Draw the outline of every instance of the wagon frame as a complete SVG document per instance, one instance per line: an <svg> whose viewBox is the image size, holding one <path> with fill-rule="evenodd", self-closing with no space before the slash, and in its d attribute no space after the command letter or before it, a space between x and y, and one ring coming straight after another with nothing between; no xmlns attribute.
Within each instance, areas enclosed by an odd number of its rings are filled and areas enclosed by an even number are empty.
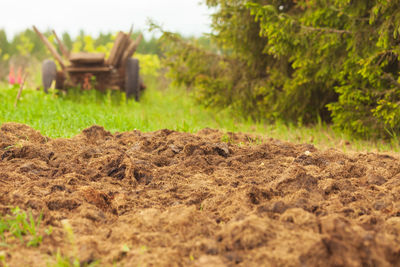
<svg viewBox="0 0 400 267"><path fill-rule="evenodd" d="M104 53L90 53L84 52L70 53L54 31L53 32L59 48L63 56L58 53L56 49L44 35L33 25L33 28L47 48L61 69L57 71L57 64L52 60L44 60L42 66L42 79L44 90L47 93L54 80L56 89L65 90L72 87L79 87L83 90L95 89L100 91L104 91L108 89L122 91L126 93L127 98L134 97L138 102L141 92L146 88L139 74L140 67L138 59L132 58L142 39L141 33L136 40L131 39L132 27L128 34L120 31L117 35L109 56L106 59Z"/></svg>

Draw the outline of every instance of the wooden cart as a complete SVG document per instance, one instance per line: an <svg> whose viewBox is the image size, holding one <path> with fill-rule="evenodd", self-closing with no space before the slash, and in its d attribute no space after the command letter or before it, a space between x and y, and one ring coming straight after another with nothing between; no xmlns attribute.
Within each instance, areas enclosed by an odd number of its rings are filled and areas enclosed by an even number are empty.
<svg viewBox="0 0 400 267"><path fill-rule="evenodd" d="M32 27L46 46L62 70L57 70L56 63L52 60L45 60L42 65L42 80L45 93L55 80L55 89L67 89L73 87L79 87L84 90L96 89L102 91L108 89L125 91L127 98L134 97L138 102L141 92L146 88L139 75L139 61L132 57L142 39L142 34L135 41L130 38L132 30L128 33L119 32L117 36L109 56L106 60L104 53L88 53L84 52L74 53L70 53L54 31L53 32L63 57L62 58L56 49L40 31L34 26Z"/></svg>

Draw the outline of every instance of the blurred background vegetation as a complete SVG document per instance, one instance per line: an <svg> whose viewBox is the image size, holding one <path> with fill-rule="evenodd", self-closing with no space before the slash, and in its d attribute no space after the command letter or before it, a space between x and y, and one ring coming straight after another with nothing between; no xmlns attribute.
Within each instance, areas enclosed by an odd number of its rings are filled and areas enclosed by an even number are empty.
<svg viewBox="0 0 400 267"><path fill-rule="evenodd" d="M400 6L397 1L326 0L203 0L213 10L212 21L212 33L201 37L186 37L167 31L151 23L150 28L162 33L160 38L145 36L135 55L141 62L143 75L152 78L166 75L175 85L187 88L196 101L203 106L230 110L247 121L269 124L278 122L298 126L322 123L331 124L338 130L358 138L373 139L397 139L400 132L400 62L398 56L400 52ZM40 61L51 56L32 30L28 29L8 39L5 31L0 29L0 78L6 79L10 66L21 66L34 72L32 84L40 84ZM87 35L83 31L74 38L67 33L61 33L62 40L71 51L110 52L115 34L105 33L95 37ZM55 42L51 32L45 32L50 41Z"/></svg>
<svg viewBox="0 0 400 267"><path fill-rule="evenodd" d="M211 40L219 49L210 51L169 32L164 32L160 42L166 56L165 63L169 68L173 80L192 89L199 102L210 106L231 107L244 117L257 121L272 123L279 121L300 125L317 123L321 121L333 124L336 129L357 137L372 139L377 138L397 138L400 131L400 61L400 6L398 1L329 0L204 0L213 11Z"/></svg>
<svg viewBox="0 0 400 267"><path fill-rule="evenodd" d="M32 29L29 28L24 31L17 34L11 37L7 35L4 29L0 29L0 80L6 80L12 66L15 72L20 68L29 72L28 83L32 88L41 85L40 74L41 62L45 59L52 57L50 53L37 35ZM104 53L108 56L114 43L115 38L117 33L101 33L96 37L86 34L82 29L79 35L75 37L70 36L67 32L61 33L57 33L62 41L70 51L75 52L83 51L88 52L99 52ZM161 69L161 59L163 52L160 45L159 38L149 34L149 37L144 36L134 56L139 59L141 63L141 75L155 77L159 75L158 71ZM186 41L191 41L196 40L204 49L211 50L211 43L210 38L206 36L196 37L180 37ZM58 47L55 37L51 30L48 30L43 33L58 50ZM140 32L133 32L131 38L136 39Z"/></svg>
<svg viewBox="0 0 400 267"><path fill-rule="evenodd" d="M0 29L0 79L6 79L12 65L16 71L18 67L28 71L34 75L30 75L28 83L33 86L40 84L40 65L43 60L47 58L51 58L51 55L33 29L28 29L15 35L11 38L8 38L4 29ZM70 51L75 52L81 51L92 52L101 52L107 55L111 50L115 37L116 33L103 33L96 37L89 36L82 30L79 35L75 37L71 37L67 32L60 34L58 33L62 41ZM143 38L137 51L136 56L143 59L143 65L144 73L148 74L149 72L158 70L160 66L160 62L159 57L161 53L157 38L155 37ZM43 34L57 47L55 36L48 30ZM136 38L139 34L139 32L134 32L131 37Z"/></svg>

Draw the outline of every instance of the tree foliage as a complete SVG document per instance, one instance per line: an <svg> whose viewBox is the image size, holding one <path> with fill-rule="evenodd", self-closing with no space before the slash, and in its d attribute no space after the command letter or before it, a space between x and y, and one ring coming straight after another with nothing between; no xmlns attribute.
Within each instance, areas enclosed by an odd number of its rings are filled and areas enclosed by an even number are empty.
<svg viewBox="0 0 400 267"><path fill-rule="evenodd" d="M400 131L400 94L399 61L400 5L399 1L329 0L258 0L249 2L245 0L205 0L207 5L214 8L212 38L220 49L213 53L204 50L192 43L185 43L169 33L163 35L167 57L166 62L171 69L172 75L177 82L192 86L200 102L226 107L231 106L244 115L257 119L269 121L279 119L295 122L313 122L318 120L333 121L336 127L355 135L366 137L393 136Z"/></svg>
<svg viewBox="0 0 400 267"><path fill-rule="evenodd" d="M170 75L177 84L183 84L193 89L197 99L206 105L229 107L245 116L256 120L264 116L269 109L265 104L265 99L260 96L261 87L267 78L265 70L269 65L273 65L275 61L271 56L263 53L265 38L259 35L260 28L244 4L244 0L221 1L207 1L207 5L215 9L212 26L215 34L210 35L212 42L207 49L197 40L186 40L178 35L165 31L160 41L165 54L164 63L170 70ZM259 91L253 90L259 87Z"/></svg>
<svg viewBox="0 0 400 267"><path fill-rule="evenodd" d="M266 53L279 57L287 55L294 72L287 81L289 84L287 92L306 91L317 96L312 102L327 106L331 112L332 119L336 126L349 133L364 137L393 136L400 130L400 114L398 109L400 86L398 82L399 76L399 26L400 20L399 11L400 7L398 1L327 0L294 1L291 6L282 5L278 7L270 5L247 4L261 26L261 34L269 39L265 47ZM331 96L334 92L339 96L337 101L330 97L325 101L324 96ZM289 98L296 101L290 105L298 104L303 99L293 96Z"/></svg>

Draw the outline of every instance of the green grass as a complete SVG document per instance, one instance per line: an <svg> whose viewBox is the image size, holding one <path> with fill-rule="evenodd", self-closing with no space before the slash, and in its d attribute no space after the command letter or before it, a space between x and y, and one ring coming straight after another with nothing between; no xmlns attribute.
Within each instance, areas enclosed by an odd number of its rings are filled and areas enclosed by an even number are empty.
<svg viewBox="0 0 400 267"><path fill-rule="evenodd" d="M58 95L54 92L47 95L42 92L28 89L23 91L22 97L18 104L17 109L13 107L18 88L4 88L0 88L0 99L4 102L0 106L0 123L12 121L28 124L49 137L70 137L78 133L82 130L94 124L101 125L112 132L119 131L129 131L135 129L143 131L153 131L165 128L179 131L194 132L206 127L219 128L226 128L230 130L240 130L233 117L229 116L227 112L215 112L199 107L186 94L182 89L169 89L165 91L156 90L152 88L146 91L139 103L132 100L126 102L124 95L118 92L109 92L105 94L95 91L70 91L67 96Z"/></svg>
<svg viewBox="0 0 400 267"><path fill-rule="evenodd" d="M8 266L6 260L6 252L1 250L9 248L19 244L22 244L27 247L39 247L43 239L43 234L49 235L53 232L51 227L45 229L40 234L39 229L42 219L42 213L35 219L30 211L26 212L17 207L11 209L11 213L6 215L0 215L0 266ZM87 264L81 265L78 256L77 258L78 249L72 227L67 220L62 221L66 237L66 243L70 244L72 248L71 251L71 255L62 255L58 249L57 253L49 257L49 261L48 266L61 267L78 267L83 266L92 267L97 266L99 262L97 261Z"/></svg>
<svg viewBox="0 0 400 267"><path fill-rule="evenodd" d="M21 243L25 243L27 247L35 247L39 246L42 241L43 237L39 234L37 229L40 225L42 218L42 214L40 214L36 220L33 217L32 213L23 211L17 207L12 209L12 215L0 216L0 247L7 247L17 238ZM52 230L46 230L49 235Z"/></svg>
<svg viewBox="0 0 400 267"><path fill-rule="evenodd" d="M132 100L126 102L124 94L117 92L102 93L95 91L84 91L72 90L66 95L60 94L54 91L47 95L40 91L29 89L23 90L22 97L15 109L14 104L18 88L11 88L7 85L0 83L0 123L13 121L27 124L49 137L70 137L79 133L84 129L94 124L100 125L112 132L122 132L136 129L146 132L167 128L173 130L188 132L195 132L206 127L219 129L226 132L246 132L260 134L264 137L269 137L299 143L310 143L324 149L331 147L339 148L346 151L350 150L373 151L400 151L399 140L356 140L339 132L332 130L329 126L322 123L311 127L279 123L271 125L265 125L245 120L237 117L229 110L220 111L205 108L195 102L185 90L172 87L162 90L157 89L157 80L147 82L149 86L139 103Z"/></svg>

